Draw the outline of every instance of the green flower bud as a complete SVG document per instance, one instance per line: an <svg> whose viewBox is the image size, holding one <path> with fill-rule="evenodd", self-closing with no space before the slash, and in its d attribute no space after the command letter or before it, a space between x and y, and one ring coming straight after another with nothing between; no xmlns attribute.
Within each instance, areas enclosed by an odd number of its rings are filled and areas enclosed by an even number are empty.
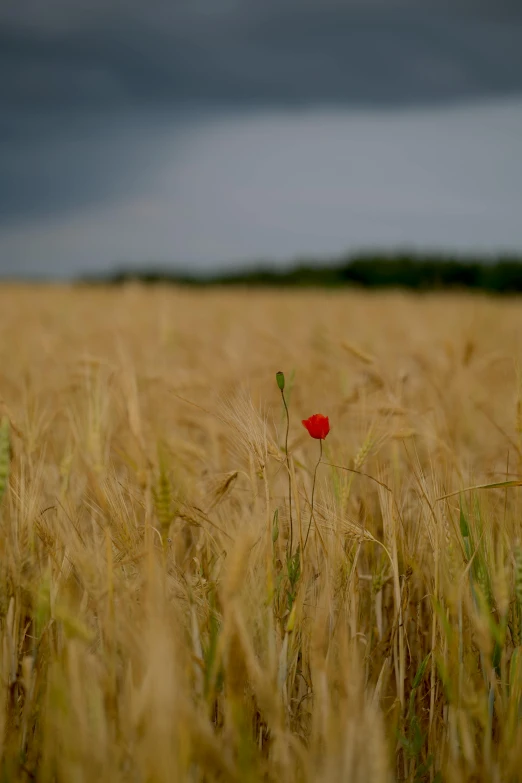
<svg viewBox="0 0 522 783"><path fill-rule="evenodd" d="M276 379L278 387L281 391L283 391L285 386L285 379L284 374L281 370L276 373Z"/></svg>

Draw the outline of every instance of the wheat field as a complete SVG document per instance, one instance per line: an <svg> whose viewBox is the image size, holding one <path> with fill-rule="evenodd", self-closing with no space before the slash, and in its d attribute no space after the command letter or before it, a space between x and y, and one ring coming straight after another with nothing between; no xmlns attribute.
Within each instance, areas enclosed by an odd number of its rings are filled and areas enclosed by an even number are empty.
<svg viewBox="0 0 522 783"><path fill-rule="evenodd" d="M522 571L520 483L522 479L522 300L462 295L299 291L195 290L129 285L121 288L5 285L0 288L0 570L0 780L55 783L205 781L365 782L522 780ZM311 439L300 421L316 412L329 416L331 430L324 442ZM275 374L284 371L289 427L286 453L286 414Z"/></svg>

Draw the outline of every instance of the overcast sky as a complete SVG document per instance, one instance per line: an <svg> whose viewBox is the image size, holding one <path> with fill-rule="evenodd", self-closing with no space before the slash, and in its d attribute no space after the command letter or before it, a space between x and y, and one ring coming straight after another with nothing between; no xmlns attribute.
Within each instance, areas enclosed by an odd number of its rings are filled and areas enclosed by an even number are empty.
<svg viewBox="0 0 522 783"><path fill-rule="evenodd" d="M2 0L0 7L0 273L68 275L123 266L168 265L191 269L317 255L323 257L370 247L436 249L476 252L522 251L522 3L516 0L434 2L383 0L161 0Z"/></svg>

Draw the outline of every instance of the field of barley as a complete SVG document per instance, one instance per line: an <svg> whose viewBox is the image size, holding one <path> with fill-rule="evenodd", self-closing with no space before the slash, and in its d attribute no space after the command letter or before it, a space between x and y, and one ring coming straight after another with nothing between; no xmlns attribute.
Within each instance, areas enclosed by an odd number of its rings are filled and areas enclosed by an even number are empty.
<svg viewBox="0 0 522 783"><path fill-rule="evenodd" d="M131 285L122 288L6 285L0 288L0 780L51 783L183 782L388 783L395 781L522 781L522 441L522 299L462 295L301 291L195 290ZM329 417L330 431L324 441L311 438L301 421L317 412Z"/></svg>

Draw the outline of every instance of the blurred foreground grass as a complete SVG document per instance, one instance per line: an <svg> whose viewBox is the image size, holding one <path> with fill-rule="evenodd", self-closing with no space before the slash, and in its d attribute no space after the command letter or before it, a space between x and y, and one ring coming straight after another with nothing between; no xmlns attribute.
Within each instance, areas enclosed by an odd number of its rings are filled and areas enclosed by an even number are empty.
<svg viewBox="0 0 522 783"><path fill-rule="evenodd" d="M129 285L121 289L5 286L0 289L0 569L0 781L82 781L250 781L514 781L522 779L522 597L521 504L522 410L521 397L522 301L466 296L222 290L192 291ZM318 448L300 422L316 411L329 416L331 427L317 475L314 518L305 552L301 545L310 519L310 492ZM284 370L290 413L289 445L294 549L289 556L288 472L284 448L286 423L274 373ZM459 492L468 486L508 482L513 486Z"/></svg>

